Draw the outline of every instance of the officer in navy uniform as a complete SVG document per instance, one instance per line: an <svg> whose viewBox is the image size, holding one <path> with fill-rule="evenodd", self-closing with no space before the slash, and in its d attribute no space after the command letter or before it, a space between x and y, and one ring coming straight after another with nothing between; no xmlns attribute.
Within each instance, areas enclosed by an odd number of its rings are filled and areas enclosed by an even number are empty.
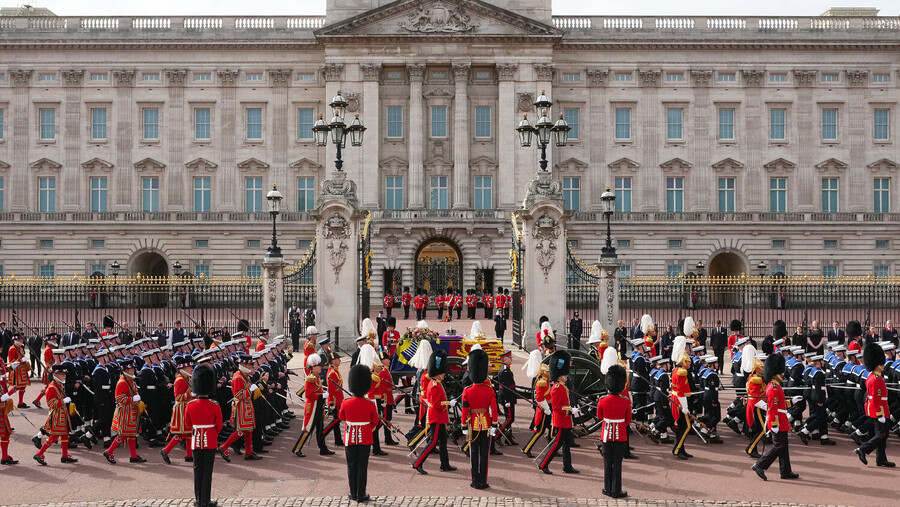
<svg viewBox="0 0 900 507"><path fill-rule="evenodd" d="M826 375L823 369L824 363L824 356L813 351L807 353L809 364L804 372L804 379L807 388L805 394L810 410L810 414L805 425L798 434L805 445L813 437L818 436L821 445L835 445L835 442L828 437L828 421L826 409L827 398L825 389L826 385Z"/></svg>
<svg viewBox="0 0 900 507"><path fill-rule="evenodd" d="M497 375L496 380L498 387L497 395L498 403L502 406L501 410L505 410L505 419L494 438L495 442L498 441L505 444L514 446L518 445L512 434L512 425L515 420L516 403L518 398L515 391L516 385L513 370L510 368L512 359L512 351L508 350L501 354L502 365Z"/></svg>
<svg viewBox="0 0 900 507"><path fill-rule="evenodd" d="M718 374L718 358L714 355L703 357L705 365L700 368L701 388L703 392L702 400L703 408L703 415L699 418L709 431L709 442L718 444L723 443L722 438L717 434L716 426L721 419L721 407L719 401L719 391L722 387Z"/></svg>
<svg viewBox="0 0 900 507"><path fill-rule="evenodd" d="M671 443L667 431L674 423L667 394L670 386L670 373L671 359L657 356L649 359L650 364L655 366L649 371L653 388L650 394L650 399L654 406L656 415L651 422L651 429L648 436L656 443Z"/></svg>

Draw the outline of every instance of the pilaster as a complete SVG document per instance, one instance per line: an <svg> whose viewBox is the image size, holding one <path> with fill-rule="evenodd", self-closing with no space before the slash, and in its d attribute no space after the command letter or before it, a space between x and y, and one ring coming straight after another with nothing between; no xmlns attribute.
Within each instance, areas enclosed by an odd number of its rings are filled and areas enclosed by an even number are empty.
<svg viewBox="0 0 900 507"><path fill-rule="evenodd" d="M213 134L211 144L221 143L220 153L222 158L219 169L216 173L216 188L223 189L219 194L219 211L243 211L245 207L242 191L244 184L237 166L237 145L239 141L238 123L242 123L239 116L235 84L240 71L233 69L220 69L217 73L221 96L221 109L217 104L212 113L215 117L210 121L219 127L213 131L220 134Z"/></svg>
<svg viewBox="0 0 900 507"><path fill-rule="evenodd" d="M63 166L60 170L60 177L57 183L57 211L66 212L75 212L80 211L79 198L89 194L86 184L82 179L81 166L82 133L85 129L82 120L82 97L81 93L84 73L83 69L62 70L65 99L60 108L61 117L57 123L64 127L58 131L57 140L63 146Z"/></svg>
<svg viewBox="0 0 900 507"><path fill-rule="evenodd" d="M291 83L292 69L269 69L268 71L274 96L273 107L269 112L274 119L272 137L273 163L269 173L273 183L277 183L285 189L291 189L296 193L296 181L288 181L288 147L289 137L286 133L290 131L289 126L292 116L297 113L291 110L288 95L288 89ZM295 195L289 190L286 195ZM288 205L289 210L294 206Z"/></svg>
<svg viewBox="0 0 900 507"><path fill-rule="evenodd" d="M454 127L453 142L454 149L453 190L453 209L465 209L470 208L469 183L469 138L470 132L467 91L468 81L471 65L467 64L453 64L452 69L455 85L453 129Z"/></svg>
<svg viewBox="0 0 900 507"><path fill-rule="evenodd" d="M424 136L423 118L424 118L422 85L426 68L426 64L414 63L406 66L409 78L410 91L409 112L409 159L408 208L415 209L424 209L424 168L423 164Z"/></svg>
<svg viewBox="0 0 900 507"><path fill-rule="evenodd" d="M358 152L361 162L361 185L370 191L362 193L362 207L366 209L379 209L379 190L384 186L379 174L380 148L382 142L380 113L381 111L380 100L379 81L381 73L381 64L377 63L360 64L363 81L363 122L367 129L364 138L369 140ZM353 119L347 119L348 124Z"/></svg>
<svg viewBox="0 0 900 507"><path fill-rule="evenodd" d="M160 183L168 190L164 198L161 193L160 208L165 200L166 211L181 211L185 210L184 197L186 193L185 180L184 152L186 144L193 138L193 132L188 139L185 135L185 123L193 125L193 112L186 107L184 96L184 88L188 73L186 69L167 69L165 72L169 91L167 117L183 119L179 121L173 121L168 129L168 155L166 175Z"/></svg>
<svg viewBox="0 0 900 507"><path fill-rule="evenodd" d="M8 192L10 203L9 211L23 212L38 208L36 200L28 203L28 197L36 194L37 182L30 178L31 172L28 157L32 142L31 138L32 132L28 121L18 121L11 124L12 138L12 166L9 170L10 178L10 188L21 189L18 191ZM16 118L28 118L30 98L30 83L33 72L32 70L17 69L9 71L10 79L13 89L12 111Z"/></svg>
<svg viewBox="0 0 900 507"><path fill-rule="evenodd" d="M116 145L116 161L110 188L113 198L109 202L111 211L120 212L128 212L133 210L133 204L131 199L134 174L133 164L134 160L133 155L135 131L135 122L133 117L134 101L133 97L135 70L129 69L112 71L116 92L117 102L115 106L116 127L113 134Z"/></svg>
<svg viewBox="0 0 900 507"><path fill-rule="evenodd" d="M516 134L514 130L510 125L519 123L516 113L515 78L518 66L514 63L497 64L496 69L499 80L498 92L497 146L501 147L498 151L498 181L505 183L497 186L499 208L511 210L516 207L516 194L513 185L507 183L515 182L515 150L510 148L517 145Z"/></svg>

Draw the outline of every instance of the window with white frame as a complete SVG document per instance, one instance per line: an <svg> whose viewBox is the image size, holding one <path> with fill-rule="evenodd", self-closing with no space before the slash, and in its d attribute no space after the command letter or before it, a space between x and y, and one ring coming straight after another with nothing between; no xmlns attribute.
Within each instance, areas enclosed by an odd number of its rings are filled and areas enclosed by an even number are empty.
<svg viewBox="0 0 900 507"><path fill-rule="evenodd" d="M580 77L580 73L563 73L563 82L578 82L581 80Z"/></svg>
<svg viewBox="0 0 900 507"><path fill-rule="evenodd" d="M719 108L718 113L718 138L721 140L732 140L735 138L734 131L734 124L735 108Z"/></svg>
<svg viewBox="0 0 900 507"><path fill-rule="evenodd" d="M159 108L144 108L142 111L142 138L145 140L159 140Z"/></svg>
<svg viewBox="0 0 900 507"><path fill-rule="evenodd" d="M668 264L666 268L666 272L668 277L673 278L677 278L681 276L683 272L683 266L679 264Z"/></svg>
<svg viewBox="0 0 900 507"><path fill-rule="evenodd" d="M91 212L95 213L107 211L107 197L108 193L107 182L107 177L103 176L98 177L90 177L90 200Z"/></svg>
<svg viewBox="0 0 900 507"><path fill-rule="evenodd" d="M622 264L619 268L619 278L627 277L631 277L632 275L632 268L630 264Z"/></svg>
<svg viewBox="0 0 900 507"><path fill-rule="evenodd" d="M488 176L476 176L474 179L474 208L480 210L488 210L493 209L492 194L492 177Z"/></svg>
<svg viewBox="0 0 900 507"><path fill-rule="evenodd" d="M247 248L253 249L257 249L261 248L261 241L257 239L249 239L251 240L247 240Z"/></svg>
<svg viewBox="0 0 900 507"><path fill-rule="evenodd" d="M736 79L735 73L718 73L717 76L717 81L720 82L734 82Z"/></svg>
<svg viewBox="0 0 900 507"><path fill-rule="evenodd" d="M98 273L106 277L107 268L106 264L91 264L88 275L90 276L94 274L94 273Z"/></svg>
<svg viewBox="0 0 900 507"><path fill-rule="evenodd" d="M668 242L668 249L679 249L683 248L683 240L679 239L669 239Z"/></svg>
<svg viewBox="0 0 900 507"><path fill-rule="evenodd" d="M823 73L821 76L821 82L826 83L834 83L839 81L839 75L836 73Z"/></svg>
<svg viewBox="0 0 900 507"><path fill-rule="evenodd" d="M55 212L55 177L39 177L39 212L46 213L50 213Z"/></svg>
<svg viewBox="0 0 900 507"><path fill-rule="evenodd" d="M720 177L718 180L718 212L733 213L735 210L735 177Z"/></svg>
<svg viewBox="0 0 900 507"><path fill-rule="evenodd" d="M194 276L200 278L209 278L211 271L209 265L198 264L194 266Z"/></svg>
<svg viewBox="0 0 900 507"><path fill-rule="evenodd" d="M53 249L54 247L54 240L52 239L41 239L39 245L40 243L40 248L45 249Z"/></svg>
<svg viewBox="0 0 900 507"><path fill-rule="evenodd" d="M107 108L91 108L91 140L107 140Z"/></svg>
<svg viewBox="0 0 900 507"><path fill-rule="evenodd" d="M315 120L315 113L313 108L298 108L298 117L297 124L298 140L310 140L314 139L314 133L312 130Z"/></svg>
<svg viewBox="0 0 900 507"><path fill-rule="evenodd" d="M261 278L262 270L261 271L262 266L258 265L246 265L246 276L252 278Z"/></svg>
<svg viewBox="0 0 900 507"><path fill-rule="evenodd" d="M403 106L388 106L386 112L387 130L386 128L388 138L403 138Z"/></svg>
<svg viewBox="0 0 900 507"><path fill-rule="evenodd" d="M833 213L838 211L838 198L839 182L838 178L822 178L822 211L828 213Z"/></svg>
<svg viewBox="0 0 900 507"><path fill-rule="evenodd" d="M879 239L875 241L875 248L878 249L889 249L890 247L890 240L884 239Z"/></svg>
<svg viewBox="0 0 900 507"><path fill-rule="evenodd" d="M398 210L403 209L404 204L403 197L403 178L399 176L387 176L385 182L385 209L394 210Z"/></svg>
<svg viewBox="0 0 900 507"><path fill-rule="evenodd" d="M210 212L211 210L211 177L194 177L194 211L199 213Z"/></svg>
<svg viewBox="0 0 900 507"><path fill-rule="evenodd" d="M615 203L615 212L632 212L632 177L616 177L614 181L614 190L616 198Z"/></svg>
<svg viewBox="0 0 900 507"><path fill-rule="evenodd" d="M313 73L298 73L297 76L297 81L301 81L308 82L315 81L315 74Z"/></svg>
<svg viewBox="0 0 900 507"><path fill-rule="evenodd" d="M631 118L632 108L615 108L615 140L631 140Z"/></svg>
<svg viewBox="0 0 900 507"><path fill-rule="evenodd" d="M786 140L786 108L772 108L769 115L770 117L770 134L769 136L770 140Z"/></svg>
<svg viewBox="0 0 900 507"><path fill-rule="evenodd" d="M429 209L448 209L448 177L444 176L430 176L430 190Z"/></svg>
<svg viewBox="0 0 900 507"><path fill-rule="evenodd" d="M306 212L315 208L315 177L298 177L298 198L297 211L302 212Z"/></svg>
<svg viewBox="0 0 900 507"><path fill-rule="evenodd" d="M52 264L44 264L39 266L39 277L55 277L55 266Z"/></svg>
<svg viewBox="0 0 900 507"><path fill-rule="evenodd" d="M890 109L884 108L879 108L874 110L874 114L873 118L874 122L873 129L873 137L875 141L888 141L890 136Z"/></svg>
<svg viewBox="0 0 900 507"><path fill-rule="evenodd" d="M566 210L580 211L580 177L563 177L563 189L564 205Z"/></svg>
<svg viewBox="0 0 900 507"><path fill-rule="evenodd" d="M837 140L837 133L838 111L836 108L827 108L822 110L821 114L822 120L821 129L821 137L823 141L833 141Z"/></svg>
<svg viewBox="0 0 900 507"><path fill-rule="evenodd" d="M475 106L475 138L491 138L491 106Z"/></svg>
<svg viewBox="0 0 900 507"><path fill-rule="evenodd" d="M632 74L630 73L614 73L614 81L621 82L628 82L632 81Z"/></svg>
<svg viewBox="0 0 900 507"><path fill-rule="evenodd" d="M263 190L262 177L249 177L245 179L245 211L250 212L263 212Z"/></svg>
<svg viewBox="0 0 900 507"><path fill-rule="evenodd" d="M480 80L487 80L492 79L493 75L492 71L488 70L478 70L475 74L475 79Z"/></svg>
<svg viewBox="0 0 900 507"><path fill-rule="evenodd" d="M771 73L769 76L769 81L772 82L786 82L787 80L787 75L784 73Z"/></svg>
<svg viewBox="0 0 900 507"><path fill-rule="evenodd" d="M837 249L838 247L838 241L833 239L825 239L823 242L823 249Z"/></svg>
<svg viewBox="0 0 900 507"><path fill-rule="evenodd" d="M92 249L105 249L105 240L103 239L92 239L90 243Z"/></svg>
<svg viewBox="0 0 900 507"><path fill-rule="evenodd" d="M891 208L890 203L890 178L874 178L874 211L877 213L889 213Z"/></svg>
<svg viewBox="0 0 900 507"><path fill-rule="evenodd" d="M194 75L194 80L202 82L207 81L211 81L213 75L209 72L196 72L192 75Z"/></svg>
<svg viewBox="0 0 900 507"><path fill-rule="evenodd" d="M209 140L211 132L210 128L211 124L211 109L207 107L194 108L194 132L195 130L194 138L197 140Z"/></svg>
<svg viewBox="0 0 900 507"><path fill-rule="evenodd" d="M890 82L890 74L884 73L875 73L872 78L872 82L875 83L885 83Z"/></svg>
<svg viewBox="0 0 900 507"><path fill-rule="evenodd" d="M684 110L681 108L667 108L667 140L683 140L683 118Z"/></svg>
<svg viewBox="0 0 900 507"><path fill-rule="evenodd" d="M684 80L684 75L681 73L667 73L666 76L666 81L669 82L683 82Z"/></svg>
<svg viewBox="0 0 900 507"><path fill-rule="evenodd" d="M208 249L209 247L209 240L207 239L195 239L194 244L195 248L200 249Z"/></svg>
<svg viewBox="0 0 900 507"><path fill-rule="evenodd" d="M787 179L783 177L774 177L770 179L770 191L769 195L770 199L770 212L779 213L784 213L786 210L786 183Z"/></svg>
<svg viewBox="0 0 900 507"><path fill-rule="evenodd" d="M666 212L683 212L684 198L684 177L666 177Z"/></svg>
<svg viewBox="0 0 900 507"><path fill-rule="evenodd" d="M251 140L261 140L263 136L263 127L262 108L256 107L251 107L246 109L246 139Z"/></svg>
<svg viewBox="0 0 900 507"><path fill-rule="evenodd" d="M159 212L159 177L142 177L142 212Z"/></svg>
<svg viewBox="0 0 900 507"><path fill-rule="evenodd" d="M433 106L430 108L431 114L431 126L430 130L432 138L442 138L447 137L447 106Z"/></svg>
<svg viewBox="0 0 900 507"><path fill-rule="evenodd" d="M104 73L92 73L90 76L90 80L94 82L103 82L108 81L108 74Z"/></svg>
<svg viewBox="0 0 900 507"><path fill-rule="evenodd" d="M775 239L773 240L772 241L772 249L785 249L786 247L786 240L782 239Z"/></svg>
<svg viewBox="0 0 900 507"><path fill-rule="evenodd" d="M5 110L4 108L0 108L0 140L1 142L4 138L5 116Z"/></svg>
<svg viewBox="0 0 900 507"><path fill-rule="evenodd" d="M787 270L785 264L775 263L771 265L771 269L770 276L787 276Z"/></svg>
<svg viewBox="0 0 900 507"><path fill-rule="evenodd" d="M2 177L0 177L0 211L1 213L4 209L5 185L5 179Z"/></svg>
<svg viewBox="0 0 900 507"><path fill-rule="evenodd" d="M873 265L873 276L877 278L886 278L890 277L890 265Z"/></svg>
<svg viewBox="0 0 900 507"><path fill-rule="evenodd" d="M563 118L568 124L571 130L568 133L568 139L572 140L576 140L580 138L580 108L563 108Z"/></svg>
<svg viewBox="0 0 900 507"><path fill-rule="evenodd" d="M259 82L263 81L263 75L262 73L254 72L255 73L250 73L246 74L246 80L248 81L255 82Z"/></svg>
<svg viewBox="0 0 900 507"><path fill-rule="evenodd" d="M629 239L618 239L616 242L616 248L619 249L627 249L631 248L631 240Z"/></svg>
<svg viewBox="0 0 900 507"><path fill-rule="evenodd" d="M55 122L56 118L56 109L52 108L41 108L39 111L39 120L40 118L39 132L41 140L55 140L56 124Z"/></svg>
<svg viewBox="0 0 900 507"><path fill-rule="evenodd" d="M160 80L160 74L158 73L142 73L142 81L155 82L161 81Z"/></svg>
<svg viewBox="0 0 900 507"><path fill-rule="evenodd" d="M838 275L838 267L835 265L823 265L822 268L822 276L825 278L836 278Z"/></svg>
<svg viewBox="0 0 900 507"><path fill-rule="evenodd" d="M57 80L57 78L55 74L50 74L44 73L46 74L40 74L38 79L42 82L52 82Z"/></svg>

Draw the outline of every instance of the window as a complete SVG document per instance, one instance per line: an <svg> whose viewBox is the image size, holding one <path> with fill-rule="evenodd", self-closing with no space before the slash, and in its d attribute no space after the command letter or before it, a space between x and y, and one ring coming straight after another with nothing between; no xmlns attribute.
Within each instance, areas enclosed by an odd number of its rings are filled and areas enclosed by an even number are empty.
<svg viewBox="0 0 900 507"><path fill-rule="evenodd" d="M447 209L448 205L448 178L445 176L432 176L430 179L430 209Z"/></svg>
<svg viewBox="0 0 900 507"><path fill-rule="evenodd" d="M4 124L5 114L4 116L5 110L1 108L0 109L0 140L4 140Z"/></svg>
<svg viewBox="0 0 900 507"><path fill-rule="evenodd" d="M298 73L297 76L297 80L300 81L315 81L315 74L313 73Z"/></svg>
<svg viewBox="0 0 900 507"><path fill-rule="evenodd" d="M261 278L262 271L261 266L257 265L246 265L246 276L252 278Z"/></svg>
<svg viewBox="0 0 900 507"><path fill-rule="evenodd" d="M107 137L107 108L91 108L91 138L94 140L105 140Z"/></svg>
<svg viewBox="0 0 900 507"><path fill-rule="evenodd" d="M39 211L43 213L48 213L55 212L55 177L39 177Z"/></svg>
<svg viewBox="0 0 900 507"><path fill-rule="evenodd" d="M262 177L250 177L245 179L245 211L250 212L263 212L263 194Z"/></svg>
<svg viewBox="0 0 900 507"><path fill-rule="evenodd" d="M298 111L298 139L303 140L310 140L314 139L314 133L312 129L314 125L315 117L313 108L300 108Z"/></svg>
<svg viewBox="0 0 900 507"><path fill-rule="evenodd" d="M780 239L775 239L777 240L772 240L772 249L785 249L786 247L786 240Z"/></svg>
<svg viewBox="0 0 900 507"><path fill-rule="evenodd" d="M825 278L837 278L837 265L826 265L822 267L822 276Z"/></svg>
<svg viewBox="0 0 900 507"><path fill-rule="evenodd" d="M475 106L475 138L491 138L491 106Z"/></svg>
<svg viewBox="0 0 900 507"><path fill-rule="evenodd" d="M146 140L159 140L159 110L156 108L144 108L142 112L143 121L142 125L142 138Z"/></svg>
<svg viewBox="0 0 900 507"><path fill-rule="evenodd" d="M631 108L616 108L615 113L615 139L620 140L626 140L631 139Z"/></svg>
<svg viewBox="0 0 900 507"><path fill-rule="evenodd" d="M200 278L200 277L205 278L210 278L210 265L203 265L199 264L194 266L194 276Z"/></svg>
<svg viewBox="0 0 900 507"><path fill-rule="evenodd" d="M40 240L40 248L45 249L52 249L54 246L54 240L50 239L44 239Z"/></svg>
<svg viewBox="0 0 900 507"><path fill-rule="evenodd" d="M104 276L106 276L106 270L107 268L105 264L91 264L89 271L89 276L93 275L95 273L99 273Z"/></svg>
<svg viewBox="0 0 900 507"><path fill-rule="evenodd" d="M838 82L839 78L838 74L834 73L825 73L821 75L821 82Z"/></svg>
<svg viewBox="0 0 900 507"><path fill-rule="evenodd" d="M158 73L143 73L142 76L142 80L145 81L160 81L160 74Z"/></svg>
<svg viewBox="0 0 900 507"><path fill-rule="evenodd" d="M566 210L579 211L580 209L580 177L565 177L563 180L563 187L564 205Z"/></svg>
<svg viewBox="0 0 900 507"><path fill-rule="evenodd" d="M667 72L666 77L666 81L669 82L683 82L684 80L684 75L682 74L668 74Z"/></svg>
<svg viewBox="0 0 900 507"><path fill-rule="evenodd" d="M770 178L770 212L782 213L786 211L786 178Z"/></svg>
<svg viewBox="0 0 900 507"><path fill-rule="evenodd" d="M673 239L675 240L668 240L668 248L671 249L681 249L683 245L683 240L677 239Z"/></svg>
<svg viewBox="0 0 900 507"><path fill-rule="evenodd" d="M386 177L385 198L385 208L391 210L396 210L403 209L404 204L403 199L403 178L398 176Z"/></svg>
<svg viewBox="0 0 900 507"><path fill-rule="evenodd" d="M209 246L209 240L207 239L198 239L194 241L195 247L195 248L202 249L207 249Z"/></svg>
<svg viewBox="0 0 900 507"><path fill-rule="evenodd" d="M580 73L564 73L563 76L563 82L579 82L580 80Z"/></svg>
<svg viewBox="0 0 900 507"><path fill-rule="evenodd" d="M211 211L211 177L196 177L194 180L194 212L203 213Z"/></svg>
<svg viewBox="0 0 900 507"><path fill-rule="evenodd" d="M677 278L681 276L683 271L683 266L679 265L669 264L671 265L667 265L667 276L673 278Z"/></svg>
<svg viewBox="0 0 900 507"><path fill-rule="evenodd" d="M435 79L446 79L446 72L442 71L435 71L433 72L432 73L432 78Z"/></svg>
<svg viewBox="0 0 900 507"><path fill-rule="evenodd" d="M306 212L315 208L315 198L314 194L315 190L315 178L311 177L298 177L298 198L297 211L302 212Z"/></svg>
<svg viewBox="0 0 900 507"><path fill-rule="evenodd" d="M256 249L260 248L261 246L261 241L259 240L247 240L247 248Z"/></svg>
<svg viewBox="0 0 900 507"><path fill-rule="evenodd" d="M630 277L632 276L632 272L631 265L629 264L621 264L619 270L619 277L621 278L626 277Z"/></svg>
<svg viewBox="0 0 900 507"><path fill-rule="evenodd" d="M387 74L387 79L396 80L397 80L403 79L403 73L404 72L395 70L393 71L388 71Z"/></svg>
<svg viewBox="0 0 900 507"><path fill-rule="evenodd" d="M246 108L246 138L250 140L262 140L262 108Z"/></svg>
<svg viewBox="0 0 900 507"><path fill-rule="evenodd" d="M211 81L211 73L207 72L202 72L204 73L194 73L194 77L195 81Z"/></svg>
<svg viewBox="0 0 900 507"><path fill-rule="evenodd" d="M90 80L95 82L102 81L108 81L108 74L102 73L92 73L90 77Z"/></svg>
<svg viewBox="0 0 900 507"><path fill-rule="evenodd" d="M480 210L488 210L493 209L492 196L492 177L488 176L475 177L474 186L474 190L475 194L474 199L474 208Z"/></svg>
<svg viewBox="0 0 900 507"><path fill-rule="evenodd" d="M772 264L771 267L771 273L769 273L773 276L780 275L785 275L785 277L787 273L786 266L782 264Z"/></svg>
<svg viewBox="0 0 900 507"><path fill-rule="evenodd" d="M94 249L104 249L105 247L105 240L103 239L92 239L91 242L91 248Z"/></svg>
<svg viewBox="0 0 900 507"><path fill-rule="evenodd" d="M487 80L492 78L492 72L488 70L478 70L480 71L476 71L475 78L475 79L482 80ZM580 78L575 80L577 81L581 79Z"/></svg>
<svg viewBox="0 0 900 507"><path fill-rule="evenodd" d="M580 243L579 240L573 239L567 239L566 242L569 249L574 250L578 249L580 247Z"/></svg>
<svg viewBox="0 0 900 507"><path fill-rule="evenodd" d="M875 265L873 268L873 276L877 278L888 278L890 275L890 265Z"/></svg>
<svg viewBox="0 0 900 507"><path fill-rule="evenodd" d="M667 185L666 200L667 212L683 212L683 203L684 181L683 177L666 177Z"/></svg>
<svg viewBox="0 0 900 507"><path fill-rule="evenodd" d="M890 244L890 240L876 240L875 244L875 248L878 249L888 249Z"/></svg>
<svg viewBox="0 0 900 507"><path fill-rule="evenodd" d="M55 265L41 265L39 269L39 277L55 277Z"/></svg>
<svg viewBox="0 0 900 507"><path fill-rule="evenodd" d="M302 251L306 251L311 249L312 245L312 240L306 240L300 239L302 240L298 240L298 249Z"/></svg>
<svg viewBox="0 0 900 507"><path fill-rule="evenodd" d="M718 211L720 212L731 213L735 211L735 178L731 177L723 177L718 179Z"/></svg>
<svg viewBox="0 0 900 507"><path fill-rule="evenodd" d="M786 109L782 108L774 108L770 110L770 140L782 140L786 139Z"/></svg>
<svg viewBox="0 0 900 507"><path fill-rule="evenodd" d="M195 133L194 137L198 140L210 140L210 132L211 112L210 108L195 108L194 113Z"/></svg>
<svg viewBox="0 0 900 507"><path fill-rule="evenodd" d="M250 73L246 75L247 82L248 81L263 81L263 74L261 73Z"/></svg>
<svg viewBox="0 0 900 507"><path fill-rule="evenodd" d="M616 177L614 182L615 186L614 192L616 197L615 204L615 212L632 212L632 177Z"/></svg>
<svg viewBox="0 0 900 507"><path fill-rule="evenodd" d="M721 140L734 140L734 118L735 108L720 108L718 111L718 138Z"/></svg>
<svg viewBox="0 0 900 507"><path fill-rule="evenodd" d="M826 249L837 249L838 245L838 244L837 240L831 240L827 239L823 241L823 248Z"/></svg>
<svg viewBox="0 0 900 507"><path fill-rule="evenodd" d="M874 211L877 213L886 213L890 212L890 178L874 178Z"/></svg>
<svg viewBox="0 0 900 507"><path fill-rule="evenodd" d="M631 248L631 240L621 239L616 241L616 245L617 249L627 249Z"/></svg>
<svg viewBox="0 0 900 507"><path fill-rule="evenodd" d="M832 108L822 109L822 140L828 141L837 140L837 122L838 110Z"/></svg>
<svg viewBox="0 0 900 507"><path fill-rule="evenodd" d="M3 211L4 207L4 189L5 191L4 184L5 182L3 177L0 177L0 211Z"/></svg>
<svg viewBox="0 0 900 507"><path fill-rule="evenodd" d="M621 82L628 82L632 80L632 74L630 73L615 73L614 76L614 81Z"/></svg>
<svg viewBox="0 0 900 507"><path fill-rule="evenodd" d="M91 177L90 181L91 189L90 200L91 204L91 212L95 213L107 211L107 197L108 193L107 182L107 177Z"/></svg>
<svg viewBox="0 0 900 507"><path fill-rule="evenodd" d="M42 74L39 76L39 80L43 82L49 82L56 81L56 75L54 74Z"/></svg>
<svg viewBox="0 0 900 507"><path fill-rule="evenodd" d="M683 127L683 109L679 108L667 108L667 140L681 140L683 137L682 133Z"/></svg>
<svg viewBox="0 0 900 507"><path fill-rule="evenodd" d="M441 138L442 137L447 137L447 106L431 106L431 137Z"/></svg>
<svg viewBox="0 0 900 507"><path fill-rule="evenodd" d="M838 211L838 178L822 178L822 211L828 213L833 213Z"/></svg>
<svg viewBox="0 0 900 507"><path fill-rule="evenodd" d="M720 82L734 82L736 78L734 73L720 73L718 74L717 75L717 81Z"/></svg>
<svg viewBox="0 0 900 507"><path fill-rule="evenodd" d="M579 129L580 109L576 108L567 108L563 110L563 115L564 119L568 124L571 129L568 134L568 139L580 139Z"/></svg>
<svg viewBox="0 0 900 507"><path fill-rule="evenodd" d="M389 106L387 109L387 138L403 138L403 108L400 106Z"/></svg>
<svg viewBox="0 0 900 507"><path fill-rule="evenodd" d="M890 130L890 109L874 109L874 127L873 136L876 141L885 141L889 140Z"/></svg>
<svg viewBox="0 0 900 507"><path fill-rule="evenodd" d="M40 140L55 140L55 117L56 110L51 108L43 108L39 110L40 120Z"/></svg>
<svg viewBox="0 0 900 507"><path fill-rule="evenodd" d="M159 177L142 177L142 212L159 212Z"/></svg>
<svg viewBox="0 0 900 507"><path fill-rule="evenodd" d="M786 74L782 73L772 73L774 74L770 74L769 79L770 82L786 82L787 78Z"/></svg>
<svg viewBox="0 0 900 507"><path fill-rule="evenodd" d="M888 74L878 73L880 74L873 74L873 78L872 81L876 83L882 83L889 82L890 80L890 75Z"/></svg>

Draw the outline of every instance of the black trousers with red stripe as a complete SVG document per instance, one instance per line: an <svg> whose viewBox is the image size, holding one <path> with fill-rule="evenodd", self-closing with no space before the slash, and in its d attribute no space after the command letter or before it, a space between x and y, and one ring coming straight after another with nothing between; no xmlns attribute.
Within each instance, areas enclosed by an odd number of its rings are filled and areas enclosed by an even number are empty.
<svg viewBox="0 0 900 507"><path fill-rule="evenodd" d="M413 466L418 467L422 466L431 452L437 447L439 452L441 468L447 468L450 466L447 448L447 433L445 424L434 424L429 428L428 441L425 449L415 462Z"/></svg>
<svg viewBox="0 0 900 507"><path fill-rule="evenodd" d="M889 434L887 422L883 423L878 422L877 418L869 418L872 422L870 434L873 436L859 447L863 453L868 454L875 450L877 463L882 463L887 462L886 449L886 442Z"/></svg>
<svg viewBox="0 0 900 507"><path fill-rule="evenodd" d="M540 468L547 468L557 453L561 451L563 458L563 469L567 470L572 468L570 446L572 439L571 432L572 428L560 428L554 427L555 438L551 444L547 454L541 462Z"/></svg>
<svg viewBox="0 0 900 507"><path fill-rule="evenodd" d="M491 438L490 438L489 431L484 430L480 431L471 431L469 436L471 437L469 449L471 469L472 485L487 485L487 479L489 454Z"/></svg>
<svg viewBox="0 0 900 507"><path fill-rule="evenodd" d="M763 456L755 464L766 471L774 462L777 457L779 464L781 478L792 473L788 445L788 431L782 431L773 434L772 439L772 444Z"/></svg>
<svg viewBox="0 0 900 507"><path fill-rule="evenodd" d="M504 432L510 432L511 426L515 419L515 404L510 404L506 409L505 419L494 438L494 440L499 440ZM511 438L512 437L511 433L507 433L507 436ZM500 440L502 444L505 441Z"/></svg>

